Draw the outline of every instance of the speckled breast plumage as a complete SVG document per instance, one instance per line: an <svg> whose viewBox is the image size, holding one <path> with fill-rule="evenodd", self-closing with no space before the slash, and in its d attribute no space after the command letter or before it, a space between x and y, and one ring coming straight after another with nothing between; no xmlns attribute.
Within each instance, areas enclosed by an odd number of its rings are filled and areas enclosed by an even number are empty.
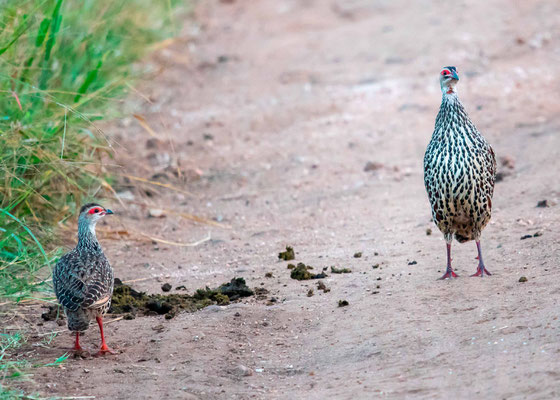
<svg viewBox="0 0 560 400"><path fill-rule="evenodd" d="M432 210L433 219L449 243L453 236L460 242L479 239L482 230L490 220L496 169L495 155L491 147L473 124L456 96L444 96L436 121L435 128L424 158L424 180Z"/></svg>

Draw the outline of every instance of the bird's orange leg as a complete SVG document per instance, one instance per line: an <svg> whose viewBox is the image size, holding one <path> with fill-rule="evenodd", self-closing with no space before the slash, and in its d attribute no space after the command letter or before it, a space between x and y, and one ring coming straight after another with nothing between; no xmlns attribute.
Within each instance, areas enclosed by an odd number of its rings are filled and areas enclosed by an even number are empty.
<svg viewBox="0 0 560 400"><path fill-rule="evenodd" d="M79 340L80 332L76 332L76 336L75 345L73 349L74 351L78 352L82 351L82 349L79 343Z"/></svg>
<svg viewBox="0 0 560 400"><path fill-rule="evenodd" d="M485 273L486 275L490 276L492 275L486 268L483 261L480 243L480 241L476 241L477 248L478 252L478 257L479 263L477 268L477 272L474 274L470 276L474 277L478 277L477 276L483 277Z"/></svg>
<svg viewBox="0 0 560 400"><path fill-rule="evenodd" d="M110 349L107 345L105 341L103 328L103 324L102 317L97 315L96 319L99 326L101 338L102 344L101 342L101 347L97 355L103 355L107 353L112 354L116 354L115 352Z"/></svg>
<svg viewBox="0 0 560 400"><path fill-rule="evenodd" d="M453 270L451 266L451 260L452 262L451 255L451 243L447 243L447 264L446 273L440 278L438 279L442 280L450 278L457 278L458 276Z"/></svg>

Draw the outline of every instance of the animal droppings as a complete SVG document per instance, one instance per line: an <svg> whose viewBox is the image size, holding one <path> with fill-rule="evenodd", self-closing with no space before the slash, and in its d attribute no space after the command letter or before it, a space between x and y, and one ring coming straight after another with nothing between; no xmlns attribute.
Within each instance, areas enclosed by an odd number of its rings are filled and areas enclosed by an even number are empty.
<svg viewBox="0 0 560 400"><path fill-rule="evenodd" d="M331 267L331 271L333 274L337 274L350 273L352 272L352 270L348 268L339 268L332 266Z"/></svg>
<svg viewBox="0 0 560 400"><path fill-rule="evenodd" d="M349 302L346 300L339 300L338 303L338 307L344 307L349 305Z"/></svg>
<svg viewBox="0 0 560 400"><path fill-rule="evenodd" d="M313 274L308 271L313 268L302 263L298 263L296 267L291 270L290 278L298 280L321 279L328 276L323 272L317 274Z"/></svg>
<svg viewBox="0 0 560 400"><path fill-rule="evenodd" d="M286 251L278 253L278 258L285 261L294 260L295 258L295 253L292 247L288 246L286 246Z"/></svg>
<svg viewBox="0 0 560 400"><path fill-rule="evenodd" d="M148 294L141 292L135 290L131 287L122 283L119 279L115 279L115 288L113 294L111 307L109 312L115 314L124 314L124 319L133 319L137 316L142 316L165 315L165 319L172 319L179 311L193 312L214 304L221 305L226 305L241 298L246 297L253 296L254 292L246 284L244 278L234 278L229 282L222 285L215 289L206 288L197 290L194 295L182 294L171 294L167 295L155 294Z"/></svg>

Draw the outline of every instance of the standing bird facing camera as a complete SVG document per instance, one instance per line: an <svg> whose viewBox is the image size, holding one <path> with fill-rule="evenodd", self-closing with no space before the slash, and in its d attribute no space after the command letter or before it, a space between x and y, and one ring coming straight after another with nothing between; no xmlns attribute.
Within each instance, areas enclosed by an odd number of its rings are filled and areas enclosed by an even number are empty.
<svg viewBox="0 0 560 400"><path fill-rule="evenodd" d="M491 275L486 268L483 261L480 240L481 233L491 218L492 199L496 172L496 164L494 151L469 118L457 95L456 86L459 79L455 66L442 68L439 79L443 96L439 112L436 119L434 131L424 157L424 180L432 210L433 220L444 235L447 246L447 271L440 279L453 278L457 277L451 266L451 246L453 235L460 244L475 239L478 253L478 264L477 271L473 276Z"/></svg>
<svg viewBox="0 0 560 400"><path fill-rule="evenodd" d="M89 328L90 320L95 318L99 326L101 337L101 347L98 354L113 353L106 344L103 331L103 316L109 308L113 291L114 279L113 270L104 254L96 237L95 228L97 222L106 215L114 214L112 211L94 203L84 205L81 209L78 221L78 242L75 248L60 258L53 271L53 282L56 295L66 314L69 330L76 333L76 338L74 350L80 353L82 349L79 343L79 334Z"/></svg>

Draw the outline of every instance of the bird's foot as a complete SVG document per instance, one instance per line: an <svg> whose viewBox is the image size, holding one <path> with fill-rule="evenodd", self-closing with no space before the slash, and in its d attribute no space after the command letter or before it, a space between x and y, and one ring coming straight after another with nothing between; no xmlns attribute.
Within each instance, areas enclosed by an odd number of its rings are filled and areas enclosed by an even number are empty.
<svg viewBox="0 0 560 400"><path fill-rule="evenodd" d="M457 278L458 276L452 269L448 269L445 274L441 277L440 276L439 280L443 280L451 278Z"/></svg>
<svg viewBox="0 0 560 400"><path fill-rule="evenodd" d="M83 359L90 358L91 356L90 352L89 352L86 350L84 350L80 347L79 349L73 348L73 358L78 359Z"/></svg>
<svg viewBox="0 0 560 400"><path fill-rule="evenodd" d="M479 264L478 268L477 266L477 271L476 273L471 275L471 277L479 277L477 276L483 277L485 274L489 276L493 275L486 269L486 268L483 264Z"/></svg>
<svg viewBox="0 0 560 400"><path fill-rule="evenodd" d="M115 355L118 354L118 353L112 350L104 343L103 343L100 349L96 355L97 356L103 356L107 354Z"/></svg>
<svg viewBox="0 0 560 400"><path fill-rule="evenodd" d="M86 358L90 357L90 353L82 348L79 343L79 333L78 333L76 338L76 342L74 346L70 350L73 354L74 358Z"/></svg>

